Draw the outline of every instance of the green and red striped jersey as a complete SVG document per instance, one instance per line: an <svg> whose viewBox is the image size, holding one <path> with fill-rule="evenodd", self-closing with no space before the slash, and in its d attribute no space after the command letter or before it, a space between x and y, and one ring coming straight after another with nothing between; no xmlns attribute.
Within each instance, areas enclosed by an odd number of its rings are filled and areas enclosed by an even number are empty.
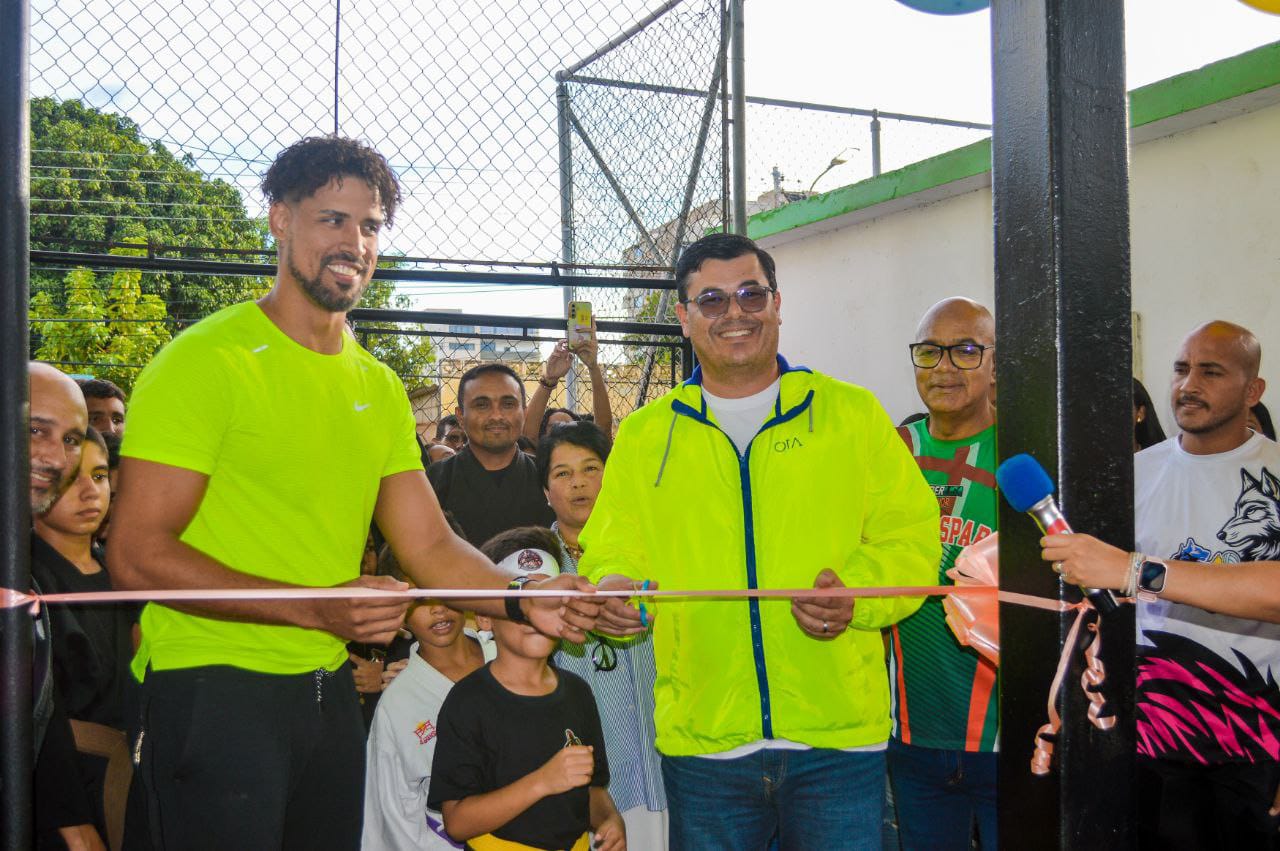
<svg viewBox="0 0 1280 851"><path fill-rule="evenodd" d="M941 597L929 597L920 609L890 629L890 664L894 736L904 743L938 749L988 752L996 749L998 727L997 670L973 649L960 645L946 623ZM964 547L991 534L996 528L997 509L995 425L966 440L944 441L929 436L926 418L898 428L939 501L942 556L938 571L938 584L954 584L945 574Z"/></svg>

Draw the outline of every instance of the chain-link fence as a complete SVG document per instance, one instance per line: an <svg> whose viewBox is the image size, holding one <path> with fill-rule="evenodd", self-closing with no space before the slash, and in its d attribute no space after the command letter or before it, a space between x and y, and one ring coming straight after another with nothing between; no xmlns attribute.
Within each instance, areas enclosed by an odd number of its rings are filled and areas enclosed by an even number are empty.
<svg viewBox="0 0 1280 851"><path fill-rule="evenodd" d="M875 176L975 142L990 135L990 125L949 118L904 115L871 109L756 98L747 98L748 135L746 181L749 211L767 209Z"/></svg>
<svg viewBox="0 0 1280 851"><path fill-rule="evenodd" d="M680 210L663 200L690 169L699 114L678 97L663 105L643 92L562 79L569 68L626 83L707 83L721 65L722 4L717 0L685 0L650 9L651 0L546 4L507 0L480 5L465 2L344 4L339 0L301 0L252 6L219 0L177 4L160 0L37 0L32 7L32 132L33 351L73 371L108 375L126 386L154 350L180 328L225 305L258 295L270 284L272 252L258 180L278 151L303 136L334 132L369 140L385 154L402 181L404 202L382 251L400 275L372 286L365 307L442 307L463 312L453 325L487 328L465 316L484 295L505 298L513 315L561 316L570 279L625 278L634 286L581 289L602 321L602 357L617 385L619 414L634 408L654 376L682 373L670 327L643 335L608 329L610 321L652 317L671 259L627 254L645 231L669 227ZM371 347L401 374L411 392L450 393L442 374L465 363L468 345L443 333L443 326L418 324L413 333L370 335ZM722 124L719 111L702 134L710 155L693 166L699 200L723 205ZM501 348L493 335L472 353L474 363L503 348L501 357L529 373L548 351L541 341ZM640 220L626 218L609 181L633 197ZM589 382L577 368L573 404L589 403Z"/></svg>
<svg viewBox="0 0 1280 851"><path fill-rule="evenodd" d="M249 4L220 0L33 0L31 42L32 128L33 352L73 371L109 376L126 386L163 342L199 317L266 291L274 271L274 247L266 229L259 177L282 148L304 136L336 132L368 140L385 154L402 181L404 203L382 245L385 266L361 306L368 309L418 309L443 320L357 325L371 349L402 376L410 393L450 409L450 376L481 360L502 359L529 375L547 354L568 298L591 301L601 325L601 353L619 418L682 376L689 365L674 324L671 266L681 247L729 220L728 10L726 0L567 0L557 5L525 0L356 3L328 0ZM944 126L855 110L748 98L747 196L757 210L869 175L874 123L884 170L973 140L982 125ZM579 363L567 384L566 404L584 411L590 406L589 377ZM542 325L522 326L515 318L544 318Z"/></svg>

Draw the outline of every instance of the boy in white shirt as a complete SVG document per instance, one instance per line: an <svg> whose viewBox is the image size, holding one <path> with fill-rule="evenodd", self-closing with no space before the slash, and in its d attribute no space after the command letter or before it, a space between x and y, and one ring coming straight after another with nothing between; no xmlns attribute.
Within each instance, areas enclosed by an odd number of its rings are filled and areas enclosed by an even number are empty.
<svg viewBox="0 0 1280 851"><path fill-rule="evenodd" d="M464 628L465 616L434 599L423 599L410 606L405 621L416 640L405 669L390 683L379 702L368 737L362 848L368 851L388 849L454 849L461 848L447 837L440 814L427 809L427 796L436 742L438 712L452 685L496 656L488 618L476 617L479 633Z"/></svg>

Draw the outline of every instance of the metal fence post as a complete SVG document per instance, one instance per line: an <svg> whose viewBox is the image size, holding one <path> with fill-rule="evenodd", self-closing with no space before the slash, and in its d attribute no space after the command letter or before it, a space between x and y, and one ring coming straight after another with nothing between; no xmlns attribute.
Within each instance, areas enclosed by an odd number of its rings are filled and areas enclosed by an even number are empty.
<svg viewBox="0 0 1280 851"><path fill-rule="evenodd" d="M743 13L744 0L730 0L731 34L732 139L733 179L732 193L733 213L732 232L746 235L747 227L746 170L746 103L745 80L745 31Z"/></svg>
<svg viewBox="0 0 1280 851"><path fill-rule="evenodd" d="M1128 550L1133 546L1133 420L1131 375L1128 162L1123 5L1112 0L993 0L992 11L994 126L992 157L999 406L998 441L1003 457L1029 451L1058 476L1061 506L1074 527ZM1107 670L1102 692L1117 721L1109 731L1093 727L1080 681L1079 652L1064 647L1073 614L1001 605L1000 845L1007 848L1095 849L1133 846L1134 672L1134 609L1125 605L1102 617L1101 657ZM999 512L1001 589L1074 603L1080 591L1061 582L1040 560L1039 529L1003 501ZM1028 766L1038 728L1045 723L1046 695L1063 649L1073 653L1072 666L1062 679L1061 718L1050 775L1032 777Z"/></svg>
<svg viewBox="0 0 1280 851"><path fill-rule="evenodd" d="M564 81L565 71L557 74L556 94L561 228L561 260L567 264L573 264L575 260L573 221L573 184L571 127L569 119L569 97L567 85ZM566 404L572 410L579 410L577 371L571 368L566 377ZM574 287L566 284L562 289L566 318L568 305L574 298ZM565 270L568 275L572 270Z"/></svg>
<svg viewBox="0 0 1280 851"><path fill-rule="evenodd" d="M870 125L872 168L873 177L881 175L881 124L879 118L879 111L873 109Z"/></svg>
<svg viewBox="0 0 1280 851"><path fill-rule="evenodd" d="M29 0L0 0L0 353L0 434L0 561L0 587L24 591L30 588L29 541L30 520L29 455L27 450L29 246L30 185L29 180ZM31 619L25 607L0 608L0 844L5 848L27 848L32 846L32 777L33 767Z"/></svg>

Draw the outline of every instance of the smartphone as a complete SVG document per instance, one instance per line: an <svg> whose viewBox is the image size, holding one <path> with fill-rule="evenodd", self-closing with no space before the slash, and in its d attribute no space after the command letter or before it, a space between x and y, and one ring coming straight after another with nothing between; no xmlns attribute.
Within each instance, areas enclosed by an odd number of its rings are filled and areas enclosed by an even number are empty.
<svg viewBox="0 0 1280 851"><path fill-rule="evenodd" d="M591 333L592 317L592 306L590 302L584 301L570 301L567 307L567 341L571 347L576 346L588 339Z"/></svg>

